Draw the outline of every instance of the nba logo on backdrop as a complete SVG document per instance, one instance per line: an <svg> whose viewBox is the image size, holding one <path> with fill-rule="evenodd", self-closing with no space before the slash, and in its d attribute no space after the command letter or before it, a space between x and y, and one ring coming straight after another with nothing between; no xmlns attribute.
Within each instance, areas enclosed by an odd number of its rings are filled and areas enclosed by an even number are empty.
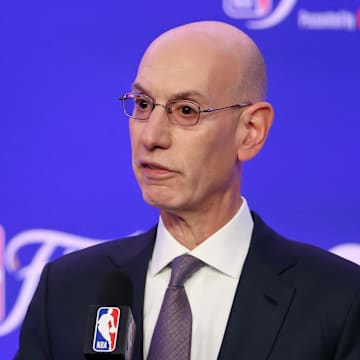
<svg viewBox="0 0 360 360"><path fill-rule="evenodd" d="M100 352L110 352L114 350L116 346L116 341L118 333L119 318L120 314L120 309L116 307L102 307L98 309L97 314L95 329L93 345L93 350Z"/></svg>
<svg viewBox="0 0 360 360"><path fill-rule="evenodd" d="M252 18L257 18L262 17L268 14L272 10L273 0L223 0L223 6L226 13L231 17L247 19Z"/></svg>
<svg viewBox="0 0 360 360"><path fill-rule="evenodd" d="M258 29L263 29L273 27L281 22L290 14L297 2L297 0L281 0L277 1L269 0L223 0L223 10L229 17L237 19L248 20L245 25L249 28Z"/></svg>

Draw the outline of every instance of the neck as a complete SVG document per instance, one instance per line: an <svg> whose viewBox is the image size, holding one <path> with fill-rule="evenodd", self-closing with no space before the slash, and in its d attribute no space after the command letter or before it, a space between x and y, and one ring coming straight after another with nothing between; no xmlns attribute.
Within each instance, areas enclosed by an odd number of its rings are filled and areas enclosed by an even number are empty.
<svg viewBox="0 0 360 360"><path fill-rule="evenodd" d="M182 212L172 212L165 210L160 210L162 220L166 228L176 240L190 250L195 248L230 221L239 209L243 201L240 195L225 205L227 206L218 206L214 209L194 213Z"/></svg>

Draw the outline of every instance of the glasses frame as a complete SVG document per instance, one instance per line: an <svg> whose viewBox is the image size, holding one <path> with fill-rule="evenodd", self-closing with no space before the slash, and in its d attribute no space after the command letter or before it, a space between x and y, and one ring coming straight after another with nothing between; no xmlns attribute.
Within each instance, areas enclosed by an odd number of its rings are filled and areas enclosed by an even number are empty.
<svg viewBox="0 0 360 360"><path fill-rule="evenodd" d="M126 116L137 120L144 121L148 120L156 106L161 106L166 110L170 122L176 125L187 127L195 126L199 122L201 113L211 113L219 111L237 108L242 108L253 104L250 102L240 103L222 107L216 108L208 108L202 109L200 105L196 102L191 100L181 99L168 101L166 104L156 103L154 99L150 96L143 93L131 92L127 92L118 98L122 101L123 112ZM177 122L174 117L171 116L172 112L171 105L178 102L189 103L198 108L198 115L196 121L193 123L186 125ZM127 112L125 104L126 101L132 99L137 95L148 98L151 102L152 106L151 110L146 118L138 118L133 116Z"/></svg>

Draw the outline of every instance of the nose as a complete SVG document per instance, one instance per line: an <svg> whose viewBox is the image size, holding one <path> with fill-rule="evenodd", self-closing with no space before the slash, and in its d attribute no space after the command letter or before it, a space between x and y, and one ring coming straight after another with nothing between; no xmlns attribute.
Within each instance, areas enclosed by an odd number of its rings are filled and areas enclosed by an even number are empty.
<svg viewBox="0 0 360 360"><path fill-rule="evenodd" d="M149 150L153 150L157 148L165 149L169 147L171 142L171 136L170 132L171 125L168 118L168 111L166 105L160 104L154 104L154 108L148 120L143 123L144 128L143 128L141 136L141 141L144 147Z"/></svg>

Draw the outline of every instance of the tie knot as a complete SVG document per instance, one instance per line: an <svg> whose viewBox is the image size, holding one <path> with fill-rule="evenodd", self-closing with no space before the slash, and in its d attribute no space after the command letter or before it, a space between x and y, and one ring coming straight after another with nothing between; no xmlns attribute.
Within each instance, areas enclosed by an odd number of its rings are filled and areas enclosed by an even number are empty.
<svg viewBox="0 0 360 360"><path fill-rule="evenodd" d="M188 279L198 270L205 264L200 260L188 254L184 254L186 255L179 256L174 259L171 265L172 270L171 275L171 279L169 285L175 287L179 287L183 286L187 279Z"/></svg>

